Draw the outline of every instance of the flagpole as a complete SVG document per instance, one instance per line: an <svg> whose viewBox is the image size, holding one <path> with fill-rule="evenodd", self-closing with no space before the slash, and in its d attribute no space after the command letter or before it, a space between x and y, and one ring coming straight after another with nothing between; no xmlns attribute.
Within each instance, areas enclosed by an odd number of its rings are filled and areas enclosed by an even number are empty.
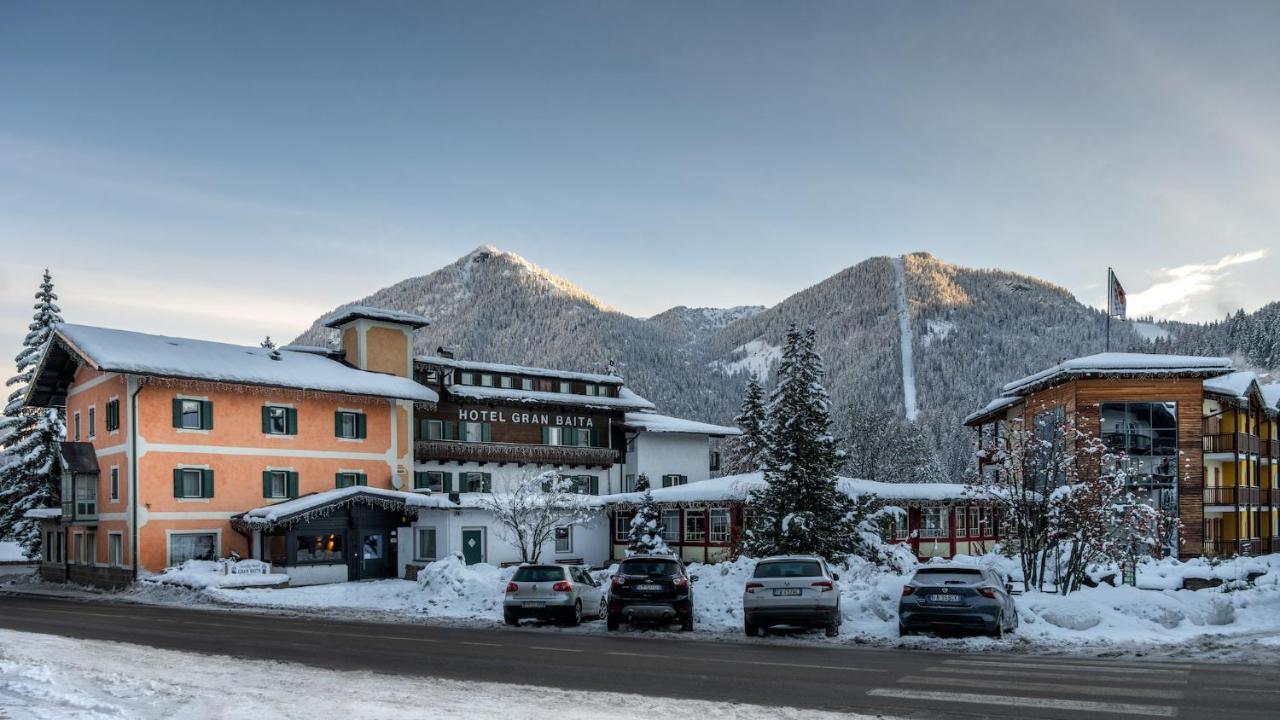
<svg viewBox="0 0 1280 720"><path fill-rule="evenodd" d="M1110 352L1110 327L1112 312L1112 300L1114 292L1112 287L1113 277L1113 269L1108 266L1107 290L1106 313L1106 329L1105 352Z"/></svg>

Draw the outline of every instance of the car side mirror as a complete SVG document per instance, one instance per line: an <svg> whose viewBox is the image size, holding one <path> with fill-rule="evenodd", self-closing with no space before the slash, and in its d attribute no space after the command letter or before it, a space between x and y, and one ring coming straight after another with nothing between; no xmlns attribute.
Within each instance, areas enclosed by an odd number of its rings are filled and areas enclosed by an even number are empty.
<svg viewBox="0 0 1280 720"><path fill-rule="evenodd" d="M835 581L839 581L840 577L838 573L832 573L832 579Z"/></svg>

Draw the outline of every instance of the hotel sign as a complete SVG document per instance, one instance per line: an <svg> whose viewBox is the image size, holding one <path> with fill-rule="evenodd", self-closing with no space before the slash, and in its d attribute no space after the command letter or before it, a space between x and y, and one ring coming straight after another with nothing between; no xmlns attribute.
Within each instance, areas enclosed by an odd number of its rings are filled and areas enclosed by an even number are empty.
<svg viewBox="0 0 1280 720"><path fill-rule="evenodd" d="M594 422L592 418L587 416L569 415L564 414L498 410L460 408L458 412L459 420L465 422L480 422L526 424L582 428L594 428Z"/></svg>

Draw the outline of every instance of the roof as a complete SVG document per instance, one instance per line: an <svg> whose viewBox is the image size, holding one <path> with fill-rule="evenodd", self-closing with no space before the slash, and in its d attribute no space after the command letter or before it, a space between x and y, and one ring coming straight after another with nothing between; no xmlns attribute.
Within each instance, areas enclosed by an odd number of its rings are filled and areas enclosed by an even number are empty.
<svg viewBox="0 0 1280 720"><path fill-rule="evenodd" d="M664 488L652 488L651 492L655 501L668 503L689 502L741 501L747 499L750 492L767 486L761 471L739 475L727 476ZM851 495L873 495L879 499L902 501L952 501L970 498L965 485L956 483L891 483L839 477L838 481L841 491ZM618 504L638 504L645 493L636 492L611 495L606 497L606 502Z"/></svg>
<svg viewBox="0 0 1280 720"><path fill-rule="evenodd" d="M1274 384L1261 385L1260 387L1264 400L1265 405L1274 409L1280 410L1280 383L1272 383Z"/></svg>
<svg viewBox="0 0 1280 720"><path fill-rule="evenodd" d="M324 325L330 328L335 328L357 319L367 319L409 325L415 329L427 326L431 321L426 317L421 315L363 305L354 305L337 310L325 320Z"/></svg>
<svg viewBox="0 0 1280 720"><path fill-rule="evenodd" d="M308 352L280 351L277 359L272 359L272 351L258 346L244 346L81 325L59 324L55 329L55 338L95 369L107 372L221 382L431 402L439 400L436 392L407 378L356 369L337 360ZM57 343L51 343L42 366Z"/></svg>
<svg viewBox="0 0 1280 720"><path fill-rule="evenodd" d="M624 387L618 388L618 397L593 396L580 394L537 391L530 391L508 388L460 385L451 385L446 388L448 395L478 400L484 400L553 405L571 405L605 409L621 409L644 410L655 408L652 403Z"/></svg>
<svg viewBox="0 0 1280 720"><path fill-rule="evenodd" d="M1004 385L1002 389L1004 394L1023 393L1073 377L1116 376L1126 377L1143 376L1171 376L1176 375L1202 377L1224 374L1233 370L1230 358L1133 353L1100 353L1093 355L1067 360L1047 369Z"/></svg>
<svg viewBox="0 0 1280 720"><path fill-rule="evenodd" d="M93 474L98 474L100 471L96 456L96 452L92 443L86 442L59 442L64 467L74 473Z"/></svg>
<svg viewBox="0 0 1280 720"><path fill-rule="evenodd" d="M36 508L27 510L22 517L32 519L54 519L61 518L62 514L61 508Z"/></svg>
<svg viewBox="0 0 1280 720"><path fill-rule="evenodd" d="M1257 382L1257 376L1254 372L1246 371L1240 371L1204 380L1203 387L1206 392L1237 398L1246 398L1250 390Z"/></svg>
<svg viewBox="0 0 1280 720"><path fill-rule="evenodd" d="M737 427L717 425L667 416L649 412L630 412L625 415L624 426L630 428L648 432L663 433L680 433L699 434L720 437L735 435L740 435L742 431Z"/></svg>
<svg viewBox="0 0 1280 720"><path fill-rule="evenodd" d="M1002 396L993 400L981 409L970 414L964 418L963 424L968 425L978 420L987 418L1001 411L1020 403L1023 400L1017 396Z"/></svg>
<svg viewBox="0 0 1280 720"><path fill-rule="evenodd" d="M415 362L457 369L486 373L536 376L603 384L620 385L625 381L617 375L588 373L536 367L455 359L436 356L425 355L415 357Z"/></svg>

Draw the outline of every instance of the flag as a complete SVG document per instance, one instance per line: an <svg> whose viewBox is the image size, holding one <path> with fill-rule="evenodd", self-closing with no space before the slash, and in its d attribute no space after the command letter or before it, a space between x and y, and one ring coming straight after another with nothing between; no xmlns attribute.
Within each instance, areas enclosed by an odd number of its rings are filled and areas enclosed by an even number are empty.
<svg viewBox="0 0 1280 720"><path fill-rule="evenodd" d="M1114 272L1109 269L1108 310L1108 315L1122 320L1126 319L1126 294Z"/></svg>

